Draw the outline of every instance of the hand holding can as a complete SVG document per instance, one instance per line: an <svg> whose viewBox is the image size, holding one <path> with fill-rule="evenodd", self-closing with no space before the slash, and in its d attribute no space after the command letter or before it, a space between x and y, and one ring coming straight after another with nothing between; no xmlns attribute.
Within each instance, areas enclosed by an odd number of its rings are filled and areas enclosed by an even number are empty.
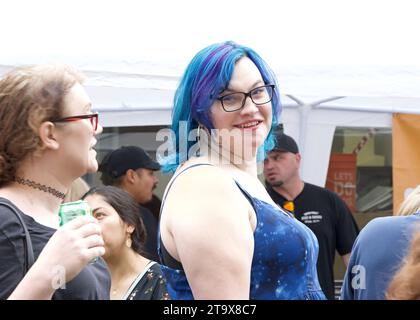
<svg viewBox="0 0 420 320"><path fill-rule="evenodd" d="M62 226L68 222L80 216L88 216L86 215L92 216L92 211L90 207L87 202L88 201L80 200L79 201L64 203L60 205L59 212L60 226ZM92 264L98 260L98 256L91 261Z"/></svg>

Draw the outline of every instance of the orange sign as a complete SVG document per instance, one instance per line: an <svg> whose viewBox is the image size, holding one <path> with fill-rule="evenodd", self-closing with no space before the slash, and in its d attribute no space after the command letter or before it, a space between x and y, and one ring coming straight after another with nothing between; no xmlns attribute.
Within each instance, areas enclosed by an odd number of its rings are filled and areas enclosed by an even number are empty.
<svg viewBox="0 0 420 320"><path fill-rule="evenodd" d="M414 188L420 184L420 115L398 114L393 115L392 140L393 182L393 209L395 214L404 199L404 193L409 189Z"/></svg>
<svg viewBox="0 0 420 320"><path fill-rule="evenodd" d="M338 194L340 197L347 205L352 212L356 212L356 174L357 154L331 154L328 172L327 177L326 188Z"/></svg>

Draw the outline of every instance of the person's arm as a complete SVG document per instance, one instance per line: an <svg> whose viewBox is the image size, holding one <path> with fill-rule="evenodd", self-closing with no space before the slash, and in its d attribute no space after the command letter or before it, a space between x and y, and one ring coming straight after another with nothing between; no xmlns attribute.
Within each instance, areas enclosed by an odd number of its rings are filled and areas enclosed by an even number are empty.
<svg viewBox="0 0 420 320"><path fill-rule="evenodd" d="M32 300L51 299L57 287L57 280L63 279L65 283L71 280L93 259L104 254L103 240L101 236L101 230L95 218L84 216L75 219L58 229L48 242L34 264L17 286L8 299L27 300ZM65 273L57 274L61 269Z"/></svg>
<svg viewBox="0 0 420 320"><path fill-rule="evenodd" d="M204 167L196 170L193 174L179 176L173 187L175 192L168 196L165 206L165 214L169 218L168 225L176 250L176 256L182 264L195 299L249 299L251 265L254 247L253 232L249 219L250 204L242 195L232 179L226 178L219 169L211 167ZM187 195L187 201L181 200Z"/></svg>
<svg viewBox="0 0 420 320"><path fill-rule="evenodd" d="M342 258L346 266L348 265L348 262L354 242L359 234L359 229L352 213L346 204L338 195L334 194L335 202L335 211L337 215L336 230L335 229L336 237L336 248L338 252Z"/></svg>
<svg viewBox="0 0 420 320"><path fill-rule="evenodd" d="M352 279L353 279L351 271L352 267L352 265L347 265L346 271L344 276L343 283L340 294L340 300L354 300L354 292L352 284Z"/></svg>
<svg viewBox="0 0 420 320"><path fill-rule="evenodd" d="M342 255L341 257L346 267L348 266L351 253L347 253L349 254Z"/></svg>

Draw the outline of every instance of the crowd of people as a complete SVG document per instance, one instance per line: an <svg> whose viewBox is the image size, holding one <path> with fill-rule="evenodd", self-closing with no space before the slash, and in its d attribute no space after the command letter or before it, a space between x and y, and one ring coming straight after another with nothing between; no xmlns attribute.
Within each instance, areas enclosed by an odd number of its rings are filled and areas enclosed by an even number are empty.
<svg viewBox="0 0 420 320"><path fill-rule="evenodd" d="M97 137L102 131L98 114L92 111L92 102L83 86L84 76L69 66L45 65L19 68L8 73L0 81L0 299L166 300L207 299L280 299L315 300L334 299L334 261L336 250L347 267L340 299L420 299L420 186L411 193L395 216L374 219L360 231L350 210L337 194L302 180L299 174L301 155L295 139L278 129L281 114L280 89L275 74L261 56L251 48L229 41L211 45L198 52L188 65L175 92L172 116L173 152L156 162L140 146L125 146L109 152L98 165L95 148ZM61 226L58 213L61 204L82 200L89 205L92 214L80 216ZM173 174L160 201L153 193L158 181L155 173L160 170ZM102 184L92 188L80 177L100 170ZM259 164L263 166L264 184L258 177ZM187 133L179 130L181 125L187 127ZM191 133L195 133L195 140L191 142Z"/></svg>

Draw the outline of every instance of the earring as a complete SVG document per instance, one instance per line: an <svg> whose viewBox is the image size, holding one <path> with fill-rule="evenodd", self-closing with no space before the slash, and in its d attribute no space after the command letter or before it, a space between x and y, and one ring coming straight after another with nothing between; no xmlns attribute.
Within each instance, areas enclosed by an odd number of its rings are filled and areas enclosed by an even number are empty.
<svg viewBox="0 0 420 320"><path fill-rule="evenodd" d="M132 241L130 237L126 239L126 246L129 248L131 248L132 244Z"/></svg>

